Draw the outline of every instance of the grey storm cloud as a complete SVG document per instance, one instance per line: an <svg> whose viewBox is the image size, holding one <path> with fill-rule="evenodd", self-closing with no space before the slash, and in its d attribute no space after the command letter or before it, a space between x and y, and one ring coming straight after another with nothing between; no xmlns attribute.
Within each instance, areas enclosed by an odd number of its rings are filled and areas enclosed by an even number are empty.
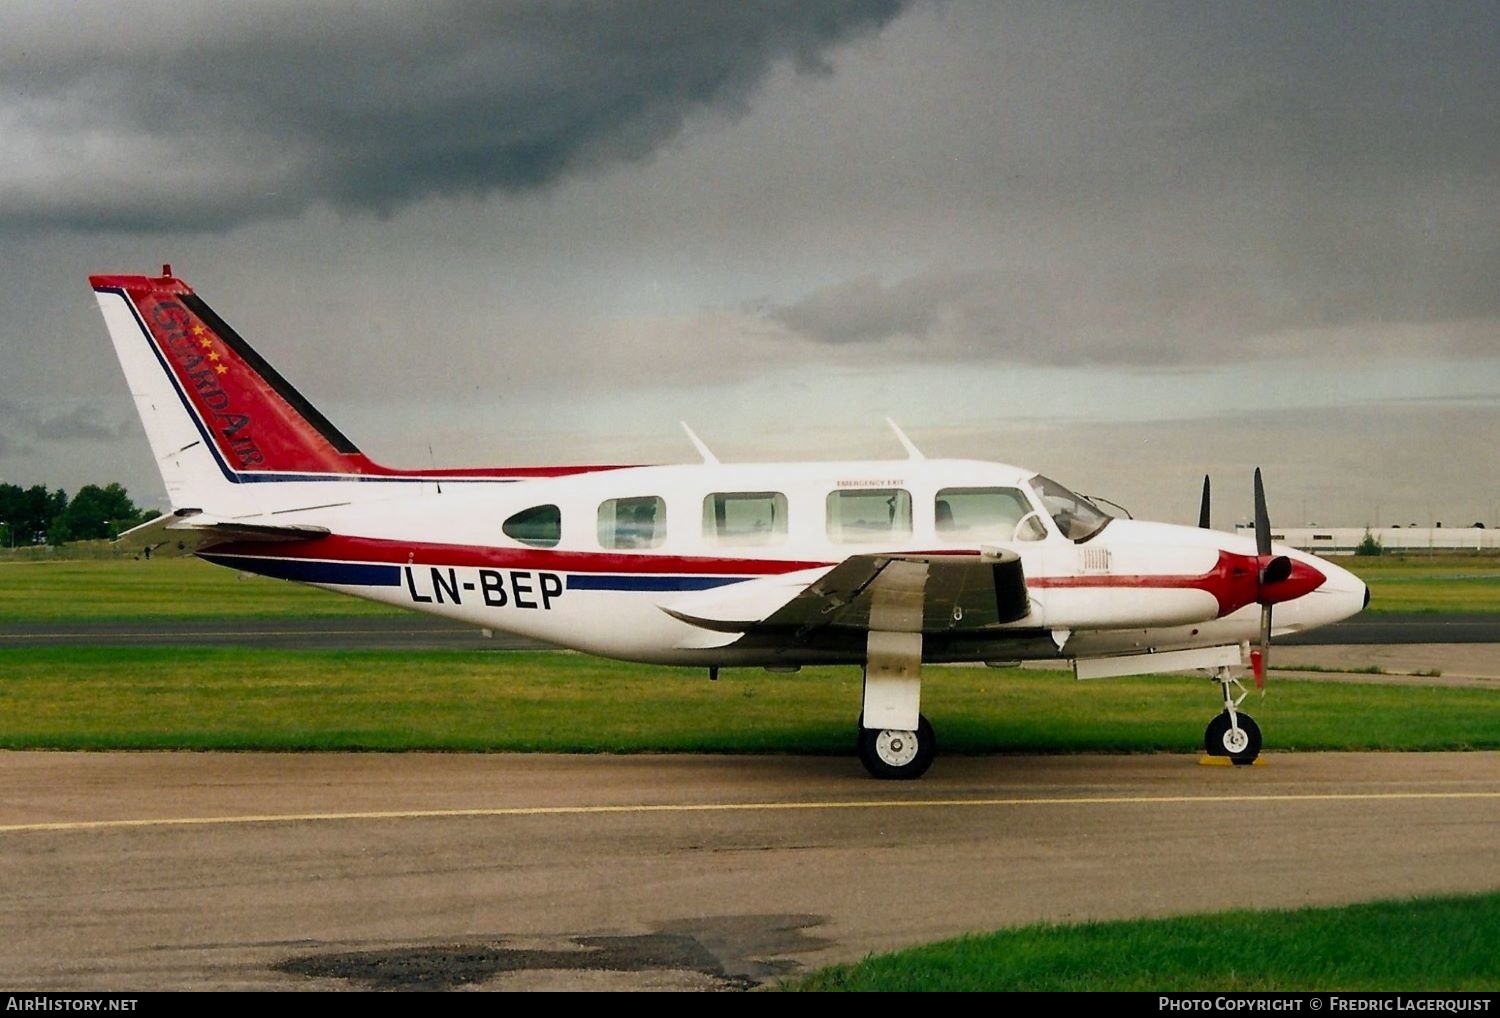
<svg viewBox="0 0 1500 1018"><path fill-rule="evenodd" d="M980 61L955 46L971 87L951 94L948 109L909 121L918 139L910 147L912 189L945 215L944 198L971 216L944 220L956 239L984 229L991 251L927 245L897 271L854 269L761 311L764 318L813 343L842 348L866 343L925 357L985 357L1048 365L1166 366L1315 353L1306 337L1342 329L1348 350L1395 325L1442 325L1440 353L1490 357L1500 351L1494 323L1500 311L1500 9L1494 2L1429 4L1310 2L1305 3L992 5ZM921 128L950 121L962 129L920 135Z"/></svg>
<svg viewBox="0 0 1500 1018"><path fill-rule="evenodd" d="M85 441L110 440L116 438L120 429L101 422L97 411L86 405L79 405L62 413L45 416L37 420L33 429L36 438L45 441Z"/></svg>
<svg viewBox="0 0 1500 1018"><path fill-rule="evenodd" d="M699 111L733 117L778 60L813 73L827 69L827 50L854 35L878 29L898 14L905 0L791 0L744 5L612 0L573 3L400 0L348 10L281 1L189 6L145 0L133 3L76 3L7 10L0 22L0 225L129 230L214 229L300 212L314 203L385 213L424 197L518 191L547 185L566 174L648 157Z"/></svg>
<svg viewBox="0 0 1500 1018"><path fill-rule="evenodd" d="M99 410L86 404L79 404L57 412L48 413L10 401L0 400L0 453L24 447L22 440L28 439L46 442L108 441L117 438L121 430L120 426L103 423Z"/></svg>
<svg viewBox="0 0 1500 1018"><path fill-rule="evenodd" d="M981 275L965 272L951 273L928 273L887 285L874 273L819 289L788 305L766 310L766 316L791 330L815 341L837 344L879 341L897 337L927 339L939 328L944 318L983 296L986 281Z"/></svg>
<svg viewBox="0 0 1500 1018"><path fill-rule="evenodd" d="M1320 335L1321 352L1387 352L1364 342L1358 325L1379 323L1400 281L1385 273L1363 280L1357 293L1312 281L1268 287L1264 273L1231 264L1175 265L1163 271L1148 263L1138 267L962 270L934 270L886 285L874 274L831 284L786 305L759 309L762 316L806 341L827 345L884 344L913 356L1000 361L1053 366L1110 365L1129 367L1191 366L1307 353L1308 334ZM1467 288L1450 303L1431 303L1432 321L1449 321L1432 353L1492 355L1500 348L1500 328L1451 321L1454 312L1471 313L1483 303ZM1500 299L1485 305L1490 314L1500 310ZM1422 322L1422 314L1407 314L1406 322Z"/></svg>
<svg viewBox="0 0 1500 1018"><path fill-rule="evenodd" d="M821 288L790 304L763 311L766 317L808 341L827 344L894 343L929 356L965 358L979 357L1033 364L1072 365L1088 363L1156 365L1218 353L1235 337L1268 325L1268 313L1235 293L1225 281L1203 277L1154 279L1104 272L1093 278L1071 271L995 270L989 272L936 270L886 285L871 275Z"/></svg>

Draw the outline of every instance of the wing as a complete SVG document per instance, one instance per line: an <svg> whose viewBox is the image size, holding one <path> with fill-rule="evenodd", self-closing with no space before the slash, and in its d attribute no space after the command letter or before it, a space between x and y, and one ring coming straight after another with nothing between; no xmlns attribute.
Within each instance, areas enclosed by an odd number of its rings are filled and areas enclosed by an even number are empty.
<svg viewBox="0 0 1500 1018"><path fill-rule="evenodd" d="M974 633L1024 619L1031 609L1020 558L1014 552L996 551L980 556L889 554L851 556L810 582L805 574L748 582L722 591L708 591L662 607L675 618L712 632L740 634L778 629L806 632L817 628L933 634ZM788 583L801 587L789 595Z"/></svg>

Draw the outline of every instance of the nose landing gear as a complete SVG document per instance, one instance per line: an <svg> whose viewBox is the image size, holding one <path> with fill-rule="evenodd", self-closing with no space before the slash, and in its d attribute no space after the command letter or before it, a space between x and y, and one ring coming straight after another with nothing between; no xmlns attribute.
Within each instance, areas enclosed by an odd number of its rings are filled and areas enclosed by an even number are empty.
<svg viewBox="0 0 1500 1018"><path fill-rule="evenodd" d="M1212 756L1227 757L1236 765L1248 765L1253 763L1260 753L1262 738L1259 727L1249 715L1239 711L1238 707L1248 693L1229 667L1220 667L1215 674L1215 680L1220 683L1223 695L1224 711L1209 722L1205 730L1204 743L1205 752Z"/></svg>

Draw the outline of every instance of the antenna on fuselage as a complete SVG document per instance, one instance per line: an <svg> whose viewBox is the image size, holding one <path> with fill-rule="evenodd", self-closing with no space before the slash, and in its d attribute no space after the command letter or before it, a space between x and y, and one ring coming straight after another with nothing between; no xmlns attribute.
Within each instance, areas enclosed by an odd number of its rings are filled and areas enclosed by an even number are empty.
<svg viewBox="0 0 1500 1018"><path fill-rule="evenodd" d="M429 465L436 471L436 463L430 438L427 443L427 447L429 454ZM435 480L436 486L436 493L442 495L441 480Z"/></svg>
<svg viewBox="0 0 1500 1018"><path fill-rule="evenodd" d="M685 421L679 421L680 425L701 456L705 464L715 465L719 463L718 459L700 439Z"/></svg>
<svg viewBox="0 0 1500 1018"><path fill-rule="evenodd" d="M926 458L895 421L887 416L886 422L894 432L912 460L923 460Z"/></svg>

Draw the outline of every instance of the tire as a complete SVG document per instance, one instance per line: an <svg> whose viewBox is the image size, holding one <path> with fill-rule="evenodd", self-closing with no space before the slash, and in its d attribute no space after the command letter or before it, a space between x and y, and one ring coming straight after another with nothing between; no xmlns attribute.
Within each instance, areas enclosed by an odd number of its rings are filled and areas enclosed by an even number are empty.
<svg viewBox="0 0 1500 1018"><path fill-rule="evenodd" d="M858 735L858 752L861 762L872 777L887 780L911 780L922 776L930 766L936 754L936 743L934 731L925 716L920 716L916 732L865 729L861 723Z"/></svg>
<svg viewBox="0 0 1500 1018"><path fill-rule="evenodd" d="M1238 713L1239 737L1233 732L1229 715L1227 711L1216 716L1207 726L1204 738L1204 748L1209 755L1229 757L1235 765L1250 765L1259 755L1262 745L1262 735L1256 722L1247 714Z"/></svg>

